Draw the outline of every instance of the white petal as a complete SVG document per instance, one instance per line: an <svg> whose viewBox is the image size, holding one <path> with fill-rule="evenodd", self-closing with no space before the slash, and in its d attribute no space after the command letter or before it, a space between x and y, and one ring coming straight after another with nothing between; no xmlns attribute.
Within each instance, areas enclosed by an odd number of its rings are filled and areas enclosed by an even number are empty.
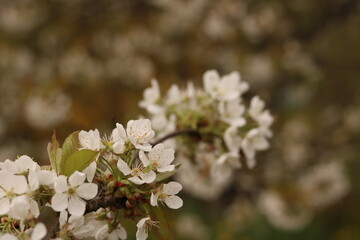
<svg viewBox="0 0 360 240"><path fill-rule="evenodd" d="M122 124L116 123L116 128L119 134L119 138L120 137L125 141L127 139L126 132Z"/></svg>
<svg viewBox="0 0 360 240"><path fill-rule="evenodd" d="M125 148L125 141L121 140L117 141L119 142L115 142L112 146L113 152L116 154L122 154L124 152Z"/></svg>
<svg viewBox="0 0 360 240"><path fill-rule="evenodd" d="M68 219L68 212L65 210L60 212L59 221L60 229L67 223Z"/></svg>
<svg viewBox="0 0 360 240"><path fill-rule="evenodd" d="M46 235L47 234L47 230L44 224L42 223L37 223L31 235L31 240L39 240L43 239Z"/></svg>
<svg viewBox="0 0 360 240"><path fill-rule="evenodd" d="M0 215L2 215L7 214L10 209L10 200L7 198L1 198L0 201Z"/></svg>
<svg viewBox="0 0 360 240"><path fill-rule="evenodd" d="M56 173L55 173L51 171L43 170L37 172L37 177L40 185L53 185L57 178Z"/></svg>
<svg viewBox="0 0 360 240"><path fill-rule="evenodd" d="M14 181L10 183L12 184L12 189L14 193L18 194L22 194L28 191L28 185L25 177L23 176L14 176L14 178L8 180L10 181Z"/></svg>
<svg viewBox="0 0 360 240"><path fill-rule="evenodd" d="M161 167L156 170L159 172L170 172L174 170L175 169L175 165L166 165L168 166Z"/></svg>
<svg viewBox="0 0 360 240"><path fill-rule="evenodd" d="M57 193L52 197L51 202L51 206L54 210L59 212L65 210L68 206L68 195L64 193Z"/></svg>
<svg viewBox="0 0 360 240"><path fill-rule="evenodd" d="M121 238L119 239L123 240L127 239L127 233L125 229L123 227L119 226L118 226L116 230L115 229L118 238Z"/></svg>
<svg viewBox="0 0 360 240"><path fill-rule="evenodd" d="M33 171L29 171L28 179L29 183L30 190L33 191L37 190L39 187L39 181L37 177L37 173Z"/></svg>
<svg viewBox="0 0 360 240"><path fill-rule="evenodd" d="M140 220L139 221L136 226L138 227L136 228L143 228L146 222L146 221L150 220L150 217L145 217L147 218L143 218Z"/></svg>
<svg viewBox="0 0 360 240"><path fill-rule="evenodd" d="M170 195L174 195L178 193L182 190L182 185L180 183L176 182L169 182L168 184L164 184L163 189L164 190L162 190L164 194Z"/></svg>
<svg viewBox="0 0 360 240"><path fill-rule="evenodd" d="M58 177L56 181L55 180L54 186L56 193L62 193L68 191L68 187L67 180L66 176L61 175L59 176Z"/></svg>
<svg viewBox="0 0 360 240"><path fill-rule="evenodd" d="M4 197L6 194L6 193L0 186L0 199Z"/></svg>
<svg viewBox="0 0 360 240"><path fill-rule="evenodd" d="M154 171L150 170L149 172L144 174L140 175L140 178L146 183L151 183L155 180L156 176L156 173Z"/></svg>
<svg viewBox="0 0 360 240"><path fill-rule="evenodd" d="M126 176L130 174L132 173L130 172L132 172L130 168L127 164L126 162L125 162L121 159L119 159L117 163L117 166L120 171Z"/></svg>
<svg viewBox="0 0 360 240"><path fill-rule="evenodd" d="M39 206L38 205L36 201L32 199L30 201L30 210L34 217L37 218L40 214Z"/></svg>
<svg viewBox="0 0 360 240"><path fill-rule="evenodd" d="M136 233L136 240L146 240L148 236L147 228L143 226L139 228L139 226ZM140 220L141 221L144 219Z"/></svg>
<svg viewBox="0 0 360 240"><path fill-rule="evenodd" d="M83 215L85 211L86 205L84 201L78 197L75 196L71 196L69 200L68 209L70 214L76 216L81 216Z"/></svg>
<svg viewBox="0 0 360 240"><path fill-rule="evenodd" d="M96 184L92 183L83 183L85 184L81 184L76 190L76 192L80 197L84 199L89 200L93 198L97 195L98 190L98 186Z"/></svg>
<svg viewBox="0 0 360 240"><path fill-rule="evenodd" d="M108 231L108 224L104 224L103 226L99 228L95 235L95 239L98 240L104 240L102 239L106 238Z"/></svg>
<svg viewBox="0 0 360 240"><path fill-rule="evenodd" d="M83 216L70 216L68 221L69 225L70 230L71 229L75 229L80 227L84 225L85 220Z"/></svg>
<svg viewBox="0 0 360 240"><path fill-rule="evenodd" d="M20 171L24 171L29 170L36 171L40 170L40 166L29 157L30 156L22 155L24 156L20 156L15 162L18 167Z"/></svg>
<svg viewBox="0 0 360 240"><path fill-rule="evenodd" d="M86 174L86 178L88 182L92 182L93 179L95 175L96 171L97 165L95 161L93 161L89 166L85 168L82 172Z"/></svg>
<svg viewBox="0 0 360 240"><path fill-rule="evenodd" d="M80 185L84 183L86 178L86 177L85 173L80 172L76 171L69 177L69 184L73 187L79 186Z"/></svg>
<svg viewBox="0 0 360 240"><path fill-rule="evenodd" d="M152 193L151 195L150 202L152 206L158 206L158 199L157 195L156 195Z"/></svg>
<svg viewBox="0 0 360 240"><path fill-rule="evenodd" d="M149 143L142 143L138 144L134 143L135 148L148 152L151 151L152 147L153 146Z"/></svg>
<svg viewBox="0 0 360 240"><path fill-rule="evenodd" d="M150 164L149 160L145 154L143 150L140 150L139 155L139 157L141 161L144 166L145 167L146 167Z"/></svg>
<svg viewBox="0 0 360 240"><path fill-rule="evenodd" d="M144 183L145 182L138 177L136 176L132 176L134 177L130 177L128 180L138 185L140 185Z"/></svg>
<svg viewBox="0 0 360 240"><path fill-rule="evenodd" d="M177 209L183 206L183 201L180 197L176 196L170 196L166 198L165 197L164 201L168 207L173 209Z"/></svg>
<svg viewBox="0 0 360 240"><path fill-rule="evenodd" d="M174 161L175 157L175 150L173 149L164 149L164 150L161 155L160 158L159 165L162 167L164 167L170 164Z"/></svg>
<svg viewBox="0 0 360 240"><path fill-rule="evenodd" d="M0 239L3 240L18 240L18 238L13 235L7 233L3 235L1 235Z"/></svg>
<svg viewBox="0 0 360 240"><path fill-rule="evenodd" d="M8 213L8 216L15 219L22 220L23 220L32 216L29 216L30 211L30 204L29 199L27 196L23 195L19 196L17 196L11 200L10 209Z"/></svg>

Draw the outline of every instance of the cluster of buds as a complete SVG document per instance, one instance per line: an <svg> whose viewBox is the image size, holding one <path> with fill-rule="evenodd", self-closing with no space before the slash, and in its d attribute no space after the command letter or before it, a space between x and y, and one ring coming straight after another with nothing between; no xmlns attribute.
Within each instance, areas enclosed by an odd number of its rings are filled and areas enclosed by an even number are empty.
<svg viewBox="0 0 360 240"><path fill-rule="evenodd" d="M203 79L203 89L195 88L193 84L189 83L186 89L182 90L176 85L171 86L165 97L161 97L159 86L156 80L152 80L152 86L144 91L144 99L139 103L140 107L145 108L151 118L154 129L158 132L158 136L167 136L174 131L179 137L166 142L170 146L176 149L177 159L182 165L175 177L184 185L184 189L199 197L206 199L212 199L218 197L226 185L230 182L233 170L240 168L243 164L252 169L256 164L256 152L267 149L269 145L268 139L273 135L270 129L273 119L269 111L265 109L265 104L258 96L254 96L247 107L243 95L249 88L249 83L242 81L239 72L234 72L221 77L215 70L205 72Z"/></svg>
<svg viewBox="0 0 360 240"><path fill-rule="evenodd" d="M14 161L8 160L0 163L0 216L1 240L12 239L98 239L127 239L127 232L121 224L125 218L137 221L137 240L147 240L149 227L157 225L157 218L153 209L161 203L173 209L179 209L183 204L182 199L176 195L181 191L182 187L178 182L165 182L176 170L174 163L174 149L166 148L162 143L150 144L156 134L151 127L150 119L130 120L125 128L118 123L110 136L101 138L99 131L95 130L74 132L66 138L61 148L54 134L48 146L48 151L51 165L41 167L28 156L22 156ZM57 224L48 230L39 220L42 208L50 208L58 213Z"/></svg>

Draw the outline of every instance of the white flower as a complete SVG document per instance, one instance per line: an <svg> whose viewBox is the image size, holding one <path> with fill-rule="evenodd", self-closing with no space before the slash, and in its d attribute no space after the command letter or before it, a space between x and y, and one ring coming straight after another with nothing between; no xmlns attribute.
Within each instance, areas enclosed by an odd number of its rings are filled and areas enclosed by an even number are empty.
<svg viewBox="0 0 360 240"><path fill-rule="evenodd" d="M264 214L271 224L280 229L289 231L290 230L294 231L302 228L311 220L312 216L312 211L307 207L303 205L297 204L292 206L289 202L284 200L282 196L278 193L274 191L267 190L262 192L258 199L258 209Z"/></svg>
<svg viewBox="0 0 360 240"><path fill-rule="evenodd" d="M247 134L243 140L241 145L247 158L249 167L251 168L255 166L255 155L256 151L258 151L265 150L269 148L269 143L265 137L262 133L262 131L258 128L254 128L256 129L251 129Z"/></svg>
<svg viewBox="0 0 360 240"><path fill-rule="evenodd" d="M75 216L71 215L68 219L68 213L65 209L64 211L61 211L59 219L60 230L65 230L66 232L70 232L74 234L75 236L76 231L84 225L85 219L84 221L84 216ZM76 237L78 237L77 235Z"/></svg>
<svg viewBox="0 0 360 240"><path fill-rule="evenodd" d="M273 118L270 114L269 110L264 110L265 106L265 104L263 100L261 100L258 96L254 96L256 97L253 97L250 103L249 112L250 116L258 123L261 129L265 132L268 137L271 137L272 133L271 132L268 128L272 124L273 120Z"/></svg>
<svg viewBox="0 0 360 240"><path fill-rule="evenodd" d="M78 136L79 138L80 144L83 150L84 149L88 149L96 151L98 151L103 148L104 148L104 146L101 141L100 134L97 128L96 130L84 131L80 131Z"/></svg>
<svg viewBox="0 0 360 240"><path fill-rule="evenodd" d="M69 186L66 177L62 175L59 176L55 183L55 194L52 198L52 208L56 211L62 211L67 208L70 214L76 216L80 216L84 214L86 205L83 199L88 200L94 198L97 194L98 190L98 186L93 183L84 183L86 176L85 174L80 172L76 171L68 178Z"/></svg>
<svg viewBox="0 0 360 240"><path fill-rule="evenodd" d="M109 225L106 221L101 228L96 232L95 237L96 240L101 240L105 239L110 240L118 240L119 238L122 240L126 239L127 238L127 234L126 230L122 227L120 223L119 223L115 229L110 232L109 231Z"/></svg>
<svg viewBox="0 0 360 240"><path fill-rule="evenodd" d="M3 162L0 162L0 169L5 170L6 170L12 173L17 174L25 172L29 170L35 171L39 171L41 167L28 156L24 155L22 156L21 156L17 159L15 161L7 160Z"/></svg>
<svg viewBox="0 0 360 240"><path fill-rule="evenodd" d="M336 202L348 193L350 186L349 181L344 172L344 166L338 161L331 161L324 163L320 164L308 171L298 180L298 185L305 199L307 204L315 208L319 209L324 208Z"/></svg>
<svg viewBox="0 0 360 240"><path fill-rule="evenodd" d="M248 84L244 82L240 82L240 76L238 72L233 72L220 78L218 72L214 70L210 70L205 73L203 77L204 88L206 92L210 94L212 97L221 101L232 101L239 97L240 95L248 89Z"/></svg>
<svg viewBox="0 0 360 240"><path fill-rule="evenodd" d="M10 217L18 220L22 220L29 219L34 217L38 217L40 213L39 208L36 202L32 199L25 195L15 196L11 201L11 202L9 210L7 214Z"/></svg>
<svg viewBox="0 0 360 240"><path fill-rule="evenodd" d="M139 120L130 120L127 124L127 128L126 130L129 141L136 147L134 148L140 149L146 151L150 151L151 149L151 144L148 142L155 136L155 132L151 129L151 121L148 119L141 119Z"/></svg>
<svg viewBox="0 0 360 240"><path fill-rule="evenodd" d="M166 104L169 105L179 104L183 99L183 97L184 97L179 88L178 85L174 84L169 88L169 89L167 93Z"/></svg>
<svg viewBox="0 0 360 240"><path fill-rule="evenodd" d="M0 215L6 214L9 212L12 198L12 196L14 196L26 193L28 190L28 184L25 177L22 175L13 175L12 173L5 171L0 171Z"/></svg>
<svg viewBox="0 0 360 240"><path fill-rule="evenodd" d="M235 99L235 100L227 102L220 102L218 106L218 109L221 116L221 119L232 126L240 127L245 125L246 121L243 117L243 115L245 111L245 106L240 103L240 99Z"/></svg>
<svg viewBox="0 0 360 240"><path fill-rule="evenodd" d="M142 219L137 223L137 225L136 240L146 240L148 236L148 230L153 226L154 226L158 227L157 222L151 220L150 217L147 217Z"/></svg>
<svg viewBox="0 0 360 240"><path fill-rule="evenodd" d="M117 123L116 122L116 127L117 128L113 129L111 137L112 146L114 153L118 154L122 154L124 152L125 148L125 144L127 140L127 138L126 133L124 128L121 124Z"/></svg>
<svg viewBox="0 0 360 240"><path fill-rule="evenodd" d="M164 184L162 188L159 188L157 192L156 193L152 193L151 197L150 202L152 206L158 206L158 201L163 202L170 208L175 209L181 208L183 204L183 200L179 197L174 195L179 193L182 189L182 185L180 183L176 182L169 182L168 184Z"/></svg>
<svg viewBox="0 0 360 240"><path fill-rule="evenodd" d="M125 162L121 159L119 159L117 163L118 170L119 169L125 176L129 175L133 176L128 179L129 180L136 184L140 185L144 183L150 183L154 181L156 177L156 173L155 172L151 170L147 172L143 171L145 170L143 166L137 166L131 169L130 168L126 162Z"/></svg>
<svg viewBox="0 0 360 240"><path fill-rule="evenodd" d="M140 151L139 155L140 159L145 167L151 166L151 169L155 170L159 172L173 171L175 169L175 165L171 165L175 157L174 154L175 153L174 149L165 149L165 145L160 143L161 144L157 144L148 154L148 158L145 154L144 151Z"/></svg>
<svg viewBox="0 0 360 240"><path fill-rule="evenodd" d="M162 111L162 109L158 104L157 106L157 102L160 98L160 91L158 83L154 78L151 82L151 87L146 89L145 90L143 95L144 99L145 100L140 101L139 106L146 109L149 113L154 114L156 114Z"/></svg>

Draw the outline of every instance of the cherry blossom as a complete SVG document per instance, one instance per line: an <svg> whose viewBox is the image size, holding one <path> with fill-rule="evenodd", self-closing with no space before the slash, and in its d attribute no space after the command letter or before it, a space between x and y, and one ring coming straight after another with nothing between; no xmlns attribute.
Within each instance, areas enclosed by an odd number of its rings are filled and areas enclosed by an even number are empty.
<svg viewBox="0 0 360 240"><path fill-rule="evenodd" d="M175 195L175 194L179 193L182 189L182 185L180 183L176 182L169 182L168 184L164 184L162 188L159 188L155 194L153 193L151 194L151 198L150 202L152 206L158 206L158 201L163 202L170 208L175 209L182 207L183 203L182 199L179 197Z"/></svg>
<svg viewBox="0 0 360 240"><path fill-rule="evenodd" d="M149 216L144 218L142 218L137 224L136 240L146 240L148 236L148 232L149 228L153 227L153 226L157 227L158 226L156 221L152 221Z"/></svg>
<svg viewBox="0 0 360 240"><path fill-rule="evenodd" d="M103 148L104 148L104 146L101 141L100 134L97 128L96 130L84 131L80 131L78 137L79 135L80 146L81 144L82 149L88 149L96 151L98 151Z"/></svg>
<svg viewBox="0 0 360 240"><path fill-rule="evenodd" d="M113 129L111 137L112 146L114 153L119 154L123 153L125 149L125 144L127 140L127 138L126 133L124 128L121 124L117 123L116 122L116 127L117 128Z"/></svg>
<svg viewBox="0 0 360 240"><path fill-rule="evenodd" d="M155 146L148 154L148 156L143 152L145 151L140 151L139 155L144 167L150 166L150 168L159 172L173 171L175 169L175 165L171 165L175 158L175 151L172 149L165 149L165 145L160 143Z"/></svg>
<svg viewBox="0 0 360 240"><path fill-rule="evenodd" d="M139 120L130 120L127 124L127 128L126 130L129 141L136 147L134 148L140 149L146 151L150 151L152 147L149 141L152 140L155 135L155 133L151 128L151 121L148 119L141 119Z"/></svg>
<svg viewBox="0 0 360 240"><path fill-rule="evenodd" d="M207 93L209 93L212 97L221 101L230 101L234 100L240 96L244 92L248 89L248 84L245 82L240 82L240 76L238 72L233 72L229 74L222 77L221 78L218 72L214 70L210 70L205 73L203 77L204 88Z"/></svg>
<svg viewBox="0 0 360 240"><path fill-rule="evenodd" d="M126 162L125 162L121 159L119 159L117 163L117 166L120 171L126 176L130 175L133 176L127 179L129 180L136 184L140 185L146 183L150 183L154 181L156 177L156 173L155 172L151 170L147 172L146 173L144 167L140 165L136 166L131 169L130 168Z"/></svg>
<svg viewBox="0 0 360 240"><path fill-rule="evenodd" d="M85 174L80 172L76 171L67 180L66 176L60 175L56 181L54 186L56 191L55 195L51 198L52 208L56 211L62 211L68 209L69 213L75 216L80 216L84 214L86 205L83 199L88 200L92 199L97 195L98 189L97 185L93 183L84 183L86 176Z"/></svg>
<svg viewBox="0 0 360 240"><path fill-rule="evenodd" d="M139 106L147 109L147 111L156 114L154 113L158 113L162 111L162 109L161 107L157 105L157 101L161 100L160 99L160 92L159 85L157 81L158 80L153 79L151 82L151 87L146 89L144 92L143 97L144 95L144 100L140 101Z"/></svg>

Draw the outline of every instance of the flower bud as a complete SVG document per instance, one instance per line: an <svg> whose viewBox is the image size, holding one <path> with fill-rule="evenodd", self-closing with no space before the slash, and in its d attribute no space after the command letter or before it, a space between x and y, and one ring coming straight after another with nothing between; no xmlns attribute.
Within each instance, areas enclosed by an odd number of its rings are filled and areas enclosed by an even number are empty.
<svg viewBox="0 0 360 240"><path fill-rule="evenodd" d="M133 208L133 206L129 200L126 200L126 204L125 202L126 208Z"/></svg>

